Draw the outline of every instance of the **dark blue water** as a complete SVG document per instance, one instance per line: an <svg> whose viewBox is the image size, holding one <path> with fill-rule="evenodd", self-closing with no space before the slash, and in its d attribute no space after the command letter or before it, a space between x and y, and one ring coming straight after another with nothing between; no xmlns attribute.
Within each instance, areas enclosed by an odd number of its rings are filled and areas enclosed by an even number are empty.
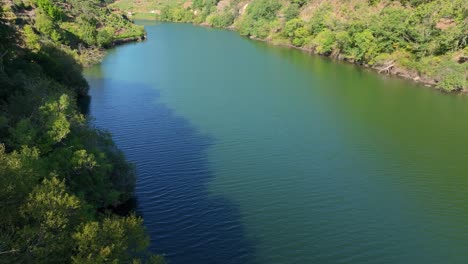
<svg viewBox="0 0 468 264"><path fill-rule="evenodd" d="M171 263L221 263L248 263L248 256L252 254L253 247L245 237L243 228L239 221L239 207L223 196L208 196L206 184L212 179L213 174L210 170L207 158L207 149L214 143L214 139L197 132L187 120L174 114L172 110L156 102L159 96L155 90L140 83L136 83L90 78L91 92L91 113L97 126L112 131L114 140L124 152L129 160L136 164L138 177L136 192L138 207L152 238L151 249L155 252L165 254ZM146 98L151 100L141 100Z"/></svg>

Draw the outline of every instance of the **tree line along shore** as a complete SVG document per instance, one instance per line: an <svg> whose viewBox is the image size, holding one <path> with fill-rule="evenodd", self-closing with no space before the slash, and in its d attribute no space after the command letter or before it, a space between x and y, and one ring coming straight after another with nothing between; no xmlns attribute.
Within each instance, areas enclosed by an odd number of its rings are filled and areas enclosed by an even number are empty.
<svg viewBox="0 0 468 264"><path fill-rule="evenodd" d="M294 47L314 53L339 59L374 69L379 73L396 75L435 87L445 91L466 91L468 71L468 2L463 0L282 0L144 0L138 1L118 0L111 5L121 8L134 18L153 19L164 21L194 23L219 28L226 28L238 31L241 35L254 39L266 41L276 45Z"/></svg>

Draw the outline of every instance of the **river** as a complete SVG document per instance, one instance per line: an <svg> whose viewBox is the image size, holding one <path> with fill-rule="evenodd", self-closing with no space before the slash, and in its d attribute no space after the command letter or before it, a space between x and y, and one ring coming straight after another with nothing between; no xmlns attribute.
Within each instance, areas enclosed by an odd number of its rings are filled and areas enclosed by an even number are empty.
<svg viewBox="0 0 468 264"><path fill-rule="evenodd" d="M234 32L198 27L186 24L166 24L139 22L147 25L148 41L123 45L111 50L100 65L86 70L85 74L90 84L90 113L96 126L108 130L129 160L136 164L138 176L136 191L137 211L143 218L152 240L151 249L156 253L164 253L171 264L250 263L267 264L284 263L468 263L468 96L446 94L402 80L379 75L364 69L294 50L272 46L240 37Z"/></svg>

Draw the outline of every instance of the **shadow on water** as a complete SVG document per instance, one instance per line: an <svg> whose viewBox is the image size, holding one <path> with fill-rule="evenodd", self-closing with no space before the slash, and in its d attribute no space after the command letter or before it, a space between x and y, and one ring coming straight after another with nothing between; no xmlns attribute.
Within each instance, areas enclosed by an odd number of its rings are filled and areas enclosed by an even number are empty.
<svg viewBox="0 0 468 264"><path fill-rule="evenodd" d="M155 102L159 96L155 90L141 84L95 78L89 79L91 100L90 113L96 126L110 131L117 144L124 152L129 160L136 165L138 175L136 193L138 214L142 215L151 238L151 248L153 252L165 254L170 263L204 263L250 263L254 252L253 243L247 239L241 221L241 216L238 206L224 197L208 194L207 185L215 175L210 169L207 153L208 148L215 143L215 139L201 134L185 119L175 115L173 111L162 104Z"/></svg>

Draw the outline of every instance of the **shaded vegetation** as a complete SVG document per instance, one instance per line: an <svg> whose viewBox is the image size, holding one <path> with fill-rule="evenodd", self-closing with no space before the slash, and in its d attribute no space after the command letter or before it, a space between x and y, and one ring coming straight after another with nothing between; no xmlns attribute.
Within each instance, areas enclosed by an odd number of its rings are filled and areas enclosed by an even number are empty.
<svg viewBox="0 0 468 264"><path fill-rule="evenodd" d="M123 36L139 36L144 31L120 15L112 13L99 2L74 0L66 1L38 0L8 2L2 5L0 13L0 233L0 263L163 263L163 259L146 251L149 241L142 224L142 220L134 215L118 216L104 210L125 202L133 196L135 180L134 168L126 162L122 153L117 149L108 133L90 127L77 107L77 99L87 93L88 85L81 73L83 65L93 62L97 54L101 54L101 47L111 45L112 41Z"/></svg>

